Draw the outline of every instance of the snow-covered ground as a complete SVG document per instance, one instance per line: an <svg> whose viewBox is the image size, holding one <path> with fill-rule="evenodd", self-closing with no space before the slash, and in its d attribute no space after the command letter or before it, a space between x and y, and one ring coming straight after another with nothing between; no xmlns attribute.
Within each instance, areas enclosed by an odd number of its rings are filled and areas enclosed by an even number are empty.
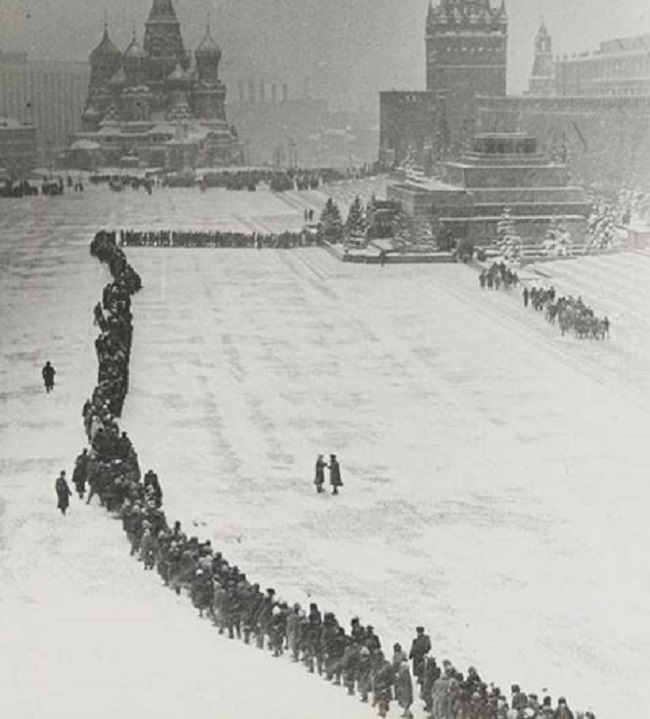
<svg viewBox="0 0 650 719"><path fill-rule="evenodd" d="M647 445L650 355L646 299L650 257L634 254L543 265L559 289L579 294L613 319L613 339L605 344L565 338L507 293L479 292L476 275L462 265L366 267L340 264L319 249L284 251L130 249L127 255L146 285L135 301L135 331L130 394L122 424L134 441L144 469L154 467L161 477L168 515L217 547L255 579L292 602L313 599L345 620L356 614L376 627L386 646L411 641L416 623L428 626L438 659L450 658L464 671L470 663L507 690L512 681L531 691L565 694L576 708L593 708L601 718L636 712L650 700L645 676L650 658L650 597ZM53 482L83 446L80 407L95 381L91 310L108 275L86 250L97 227L258 227L300 224L305 197L174 191L143 195L94 190L81 196L0 203L0 400L0 708L7 699L11 717L107 716L280 717L371 716L371 711L293 665L223 639L128 557L119 523L75 501L66 519L56 514ZM316 453L339 453L345 485L341 497L316 496L311 481ZM59 371L54 395L44 395L38 372L48 357Z"/></svg>

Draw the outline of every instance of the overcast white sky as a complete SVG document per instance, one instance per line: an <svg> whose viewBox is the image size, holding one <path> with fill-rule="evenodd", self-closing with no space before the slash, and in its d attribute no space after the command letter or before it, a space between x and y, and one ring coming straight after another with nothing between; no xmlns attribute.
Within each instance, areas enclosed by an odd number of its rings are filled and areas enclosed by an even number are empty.
<svg viewBox="0 0 650 719"><path fill-rule="evenodd" d="M424 81L424 54L423 31L428 0L174 0L188 48L193 49L200 39L208 12L212 14L214 33L224 49L223 69L226 80L249 75L265 75L269 81L290 82L293 94L301 94L305 77L309 75L313 94L325 95L335 102L339 96L345 104L356 99L371 100L381 88L422 88ZM108 9L112 35L119 46L127 45L134 25L140 37L152 0L0 0L0 48L10 50L27 49L34 58L84 60L100 38L104 10ZM506 0L510 18L510 92L524 89L532 61L532 42L542 15L553 35L555 52L568 53L595 48L600 40L650 32L650 1L641 0Z"/></svg>

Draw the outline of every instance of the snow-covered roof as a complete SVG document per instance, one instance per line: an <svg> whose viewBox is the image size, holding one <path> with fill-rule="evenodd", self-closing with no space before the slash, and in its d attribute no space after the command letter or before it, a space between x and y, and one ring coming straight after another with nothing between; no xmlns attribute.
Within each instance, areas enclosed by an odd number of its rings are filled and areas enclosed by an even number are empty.
<svg viewBox="0 0 650 719"><path fill-rule="evenodd" d="M18 120L5 116L0 116L0 128L15 129L22 127L24 127Z"/></svg>
<svg viewBox="0 0 650 719"><path fill-rule="evenodd" d="M69 149L72 150L80 150L89 151L96 150L100 149L100 145L97 143L90 140L80 139L82 140L78 140L71 145Z"/></svg>

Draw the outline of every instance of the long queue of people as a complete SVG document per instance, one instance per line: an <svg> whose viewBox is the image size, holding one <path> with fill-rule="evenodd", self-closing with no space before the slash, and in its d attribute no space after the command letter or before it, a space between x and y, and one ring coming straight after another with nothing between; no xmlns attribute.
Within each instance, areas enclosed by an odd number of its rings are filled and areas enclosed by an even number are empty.
<svg viewBox="0 0 650 719"><path fill-rule="evenodd" d="M169 524L163 510L163 494L158 475L151 469L141 476L139 459L129 437L117 426L128 386L128 365L132 336L131 296L141 288L141 280L130 266L113 233L99 232L91 244L91 253L109 266L114 280L105 288L101 303L95 307L95 319L104 341L96 348L99 362L98 385L82 410L89 447L77 457L72 480L81 499L89 485L88 504L96 495L103 507L119 516L130 547L130 554L141 562L145 571L157 571L163 584L178 595L186 594L202 617L221 634L269 652L274 658L286 657L376 708L380 716L386 717L394 701L406 719L413 717L412 708L419 697L427 713L434 719L594 719L592 712L574 714L562 697L553 705L551 697L525 693L515 684L507 697L495 685L484 680L473 666L465 673L458 671L448 659L439 665L424 627L418 626L407 651L397 642L390 653L372 627L354 616L347 629L332 612L322 611L315 601L307 607L281 599L272 587L263 589L210 544L186 533L179 521Z"/></svg>
<svg viewBox="0 0 650 719"><path fill-rule="evenodd" d="M93 173L90 177L90 182L95 185L106 184L115 191L129 188L135 190L144 189L150 194L154 188L180 187L201 189L220 188L232 191L256 191L264 184L273 192L317 190L321 186L338 182L365 177L374 174L374 169L368 165L361 168L348 169L322 168L307 169L303 168L255 168L211 170L199 174L192 172L150 174L144 177L126 172L118 174L110 173Z"/></svg>
<svg viewBox="0 0 650 719"><path fill-rule="evenodd" d="M263 249L267 248L286 249L316 245L317 241L316 235L306 231L294 232L287 231L279 233L244 233L228 231L146 231L120 230L119 235L119 242L120 246L137 247L232 248L240 248Z"/></svg>
<svg viewBox="0 0 650 719"><path fill-rule="evenodd" d="M563 336L572 331L577 338L603 340L609 338L611 323L608 316L598 317L592 308L586 305L580 297L564 296L558 297L554 287L547 288L525 287L522 294L525 307L531 307L536 311L543 313L550 324L558 326Z"/></svg>
<svg viewBox="0 0 650 719"><path fill-rule="evenodd" d="M54 177L56 178L45 179L38 183L31 182L26 180L0 182L0 198L9 198L14 199L39 195L46 196L59 196L64 194L65 186L62 177Z"/></svg>

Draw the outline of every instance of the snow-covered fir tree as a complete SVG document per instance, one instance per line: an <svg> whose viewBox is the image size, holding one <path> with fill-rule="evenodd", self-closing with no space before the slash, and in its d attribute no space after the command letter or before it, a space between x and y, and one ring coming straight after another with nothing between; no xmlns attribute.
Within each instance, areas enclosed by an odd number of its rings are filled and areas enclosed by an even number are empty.
<svg viewBox="0 0 650 719"><path fill-rule="evenodd" d="M350 206L346 223L346 230L348 235L357 237L366 235L367 222L364 208L360 197L357 195Z"/></svg>
<svg viewBox="0 0 650 719"><path fill-rule="evenodd" d="M564 218L554 218L549 225L543 245L546 254L553 256L562 257L571 256L573 253L573 241Z"/></svg>
<svg viewBox="0 0 650 719"><path fill-rule="evenodd" d="M334 200L330 197L327 201L323 209L320 217L319 232L320 236L327 241L336 243L341 241L343 234L343 223L340 209Z"/></svg>
<svg viewBox="0 0 650 719"><path fill-rule="evenodd" d="M509 260L517 260L521 255L522 239L516 234L515 227L515 223L510 207L505 207L498 222L497 229L498 238L497 245L503 258Z"/></svg>

